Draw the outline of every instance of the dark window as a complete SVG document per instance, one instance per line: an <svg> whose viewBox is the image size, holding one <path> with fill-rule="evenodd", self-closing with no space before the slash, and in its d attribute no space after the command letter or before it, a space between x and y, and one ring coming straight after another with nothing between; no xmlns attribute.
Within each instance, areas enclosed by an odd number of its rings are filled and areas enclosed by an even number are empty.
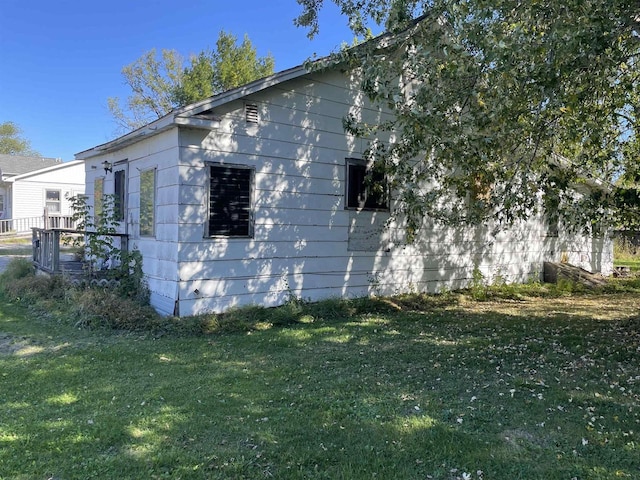
<svg viewBox="0 0 640 480"><path fill-rule="evenodd" d="M546 218L546 236L551 237L558 237L559 231L559 212L560 198L557 192L552 190L549 190L544 193L543 202L544 211Z"/></svg>
<svg viewBox="0 0 640 480"><path fill-rule="evenodd" d="M209 212L208 236L251 236L251 189L253 177L253 170L249 168L242 168L210 166Z"/></svg>
<svg viewBox="0 0 640 480"><path fill-rule="evenodd" d="M114 172L114 210L115 218L119 221L125 221L125 170L119 170Z"/></svg>
<svg viewBox="0 0 640 480"><path fill-rule="evenodd" d="M547 219L547 237L559 237L559 221L557 213L552 213Z"/></svg>
<svg viewBox="0 0 640 480"><path fill-rule="evenodd" d="M375 171L368 171L366 166L362 161L354 160L347 160L347 173L346 204L347 208L370 210L389 210L386 180L383 173Z"/></svg>

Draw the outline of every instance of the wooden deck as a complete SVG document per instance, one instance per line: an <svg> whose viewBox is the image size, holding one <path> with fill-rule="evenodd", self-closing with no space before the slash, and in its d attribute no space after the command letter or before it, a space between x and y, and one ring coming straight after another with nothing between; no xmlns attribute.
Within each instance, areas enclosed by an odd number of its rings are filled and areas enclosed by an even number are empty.
<svg viewBox="0 0 640 480"><path fill-rule="evenodd" d="M75 278L86 277L89 271L87 263L77 259L75 254L64 247L61 243L65 237L78 236L95 235L95 232L90 232L67 229L48 229L32 228L32 259L36 269L47 274L60 275L65 275ZM120 238L120 248L126 251L127 245L127 235L121 234L113 234L112 236Z"/></svg>

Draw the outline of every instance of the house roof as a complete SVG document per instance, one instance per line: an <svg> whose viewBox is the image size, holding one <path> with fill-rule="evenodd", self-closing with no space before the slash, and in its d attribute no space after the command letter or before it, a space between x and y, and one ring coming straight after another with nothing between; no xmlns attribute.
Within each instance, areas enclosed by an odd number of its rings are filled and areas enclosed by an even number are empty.
<svg viewBox="0 0 640 480"><path fill-rule="evenodd" d="M162 117L140 128L109 142L75 154L76 159L82 160L138 142L143 138L152 136L175 126L190 126L196 128L216 128L219 122L214 116L201 115L216 107L261 91L270 87L299 77L310 72L305 66L301 65L252 82L234 89L229 90L196 103L175 109Z"/></svg>
<svg viewBox="0 0 640 480"><path fill-rule="evenodd" d="M27 173L49 167L62 164L60 159L38 157L15 155L0 154L0 177L7 177L19 175Z"/></svg>
<svg viewBox="0 0 640 480"><path fill-rule="evenodd" d="M215 116L207 113L212 109L282 83L308 74L313 70L334 67L341 63L341 58L330 55L309 62L310 69L304 64L288 69L213 96L201 101L175 109L162 117L142 127L111 141L80 152L75 155L76 159L83 160L124 147L160 133L176 126L188 126L194 128L210 129L217 128L219 121ZM397 41L411 35L414 31L425 19L429 18L430 14L426 14L413 20L400 32L388 32L351 48L357 49L366 48L377 50L383 50L389 48Z"/></svg>
<svg viewBox="0 0 640 480"><path fill-rule="evenodd" d="M74 160L76 161L64 162L57 162L56 164L49 166L36 170L31 171L5 179L6 181L11 183L27 178L34 176L44 174L53 171L63 169L70 168L83 163L81 160Z"/></svg>

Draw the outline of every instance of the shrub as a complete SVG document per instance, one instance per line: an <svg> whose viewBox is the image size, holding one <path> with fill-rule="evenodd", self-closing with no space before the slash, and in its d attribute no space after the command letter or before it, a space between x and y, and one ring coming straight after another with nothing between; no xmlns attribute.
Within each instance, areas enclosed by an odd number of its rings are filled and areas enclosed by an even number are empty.
<svg viewBox="0 0 640 480"><path fill-rule="evenodd" d="M3 284L22 278L35 275L35 270L31 261L25 258L15 258L10 261L5 270L0 276Z"/></svg>
<svg viewBox="0 0 640 480"><path fill-rule="evenodd" d="M117 291L107 288L87 288L80 290L76 290L73 299L70 314L78 326L101 327L107 327L115 329L122 329L134 331L139 330L157 330L162 329L163 319L151 306L144 305L133 299L121 297Z"/></svg>
<svg viewBox="0 0 640 480"><path fill-rule="evenodd" d="M110 276L118 281L117 291L120 296L135 300L139 303L145 305L149 305L150 293L142 268L142 263L143 259L139 250L135 249L131 251L123 251L119 252L120 264L117 268L109 271Z"/></svg>
<svg viewBox="0 0 640 480"><path fill-rule="evenodd" d="M2 274L1 279L2 291L11 298L24 300L36 303L39 300L61 300L65 299L71 287L63 277L59 276L36 275L31 262L25 259L14 259L9 265L6 271Z"/></svg>
<svg viewBox="0 0 640 480"><path fill-rule="evenodd" d="M91 287L86 285L76 288L63 276L36 275L30 260L21 258L12 260L5 271L0 276L0 286L4 294L9 298L19 300L37 309L57 312L63 317L70 317L78 326L101 327L132 330L159 330L169 325L152 307L148 306L148 299L138 281L139 276L114 288Z"/></svg>

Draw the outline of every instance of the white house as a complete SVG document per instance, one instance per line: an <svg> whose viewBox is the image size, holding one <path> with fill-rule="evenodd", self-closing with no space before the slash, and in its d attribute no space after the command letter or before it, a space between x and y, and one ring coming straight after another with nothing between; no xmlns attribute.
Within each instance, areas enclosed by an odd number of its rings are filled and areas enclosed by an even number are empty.
<svg viewBox="0 0 640 480"><path fill-rule="evenodd" d="M154 308L166 314L188 315L248 304L279 305L292 295L313 299L415 291L433 292L467 285L477 267L489 281L498 275L511 282L541 277L543 261L567 260L592 271L607 273L612 269L612 246L609 238L588 238L551 232L542 218L533 219L495 236L486 228L449 229L432 225L427 218L420 238L413 245L404 242L404 231L390 215L394 200L389 204L365 197L363 153L366 141L345 134L341 120L349 113L377 122L383 114L367 103L351 76L336 69L310 73L300 66L174 111L136 131L75 155L85 161L88 198L114 193L124 203L121 232L129 235L128 247L140 250Z"/></svg>
<svg viewBox="0 0 640 480"><path fill-rule="evenodd" d="M5 231L29 231L30 227L44 227L44 221L45 209L48 215L55 218L69 216L73 214L69 197L84 193L85 177L84 165L82 161L63 162L59 160L36 157L5 155L0 155L0 230Z"/></svg>

